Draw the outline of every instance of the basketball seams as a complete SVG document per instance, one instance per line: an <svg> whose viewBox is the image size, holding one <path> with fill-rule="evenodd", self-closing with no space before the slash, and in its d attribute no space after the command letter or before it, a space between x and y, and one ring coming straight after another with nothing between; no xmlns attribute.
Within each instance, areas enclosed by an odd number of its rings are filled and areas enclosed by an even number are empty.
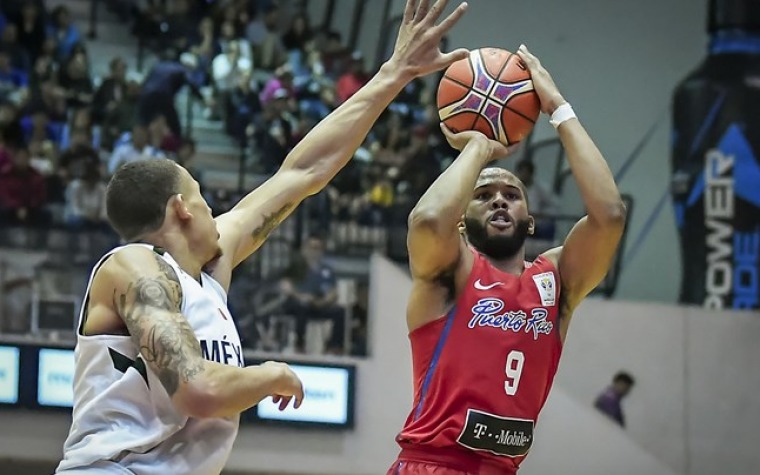
<svg viewBox="0 0 760 475"><path fill-rule="evenodd" d="M479 92L473 91L471 87L458 80L455 80L445 75L441 80L445 79L450 81L468 90L466 94L460 98L448 103L444 104L439 104L438 107L439 110L444 109L464 100L468 97L471 92L475 92L480 96L482 96Z"/></svg>
<svg viewBox="0 0 760 475"><path fill-rule="evenodd" d="M474 129L477 122L480 117L485 117L483 113L489 102L489 100L498 103L492 99L491 95L494 89L499 82L499 78L513 54L514 53L510 53L506 60L497 73L496 77L491 77L491 76L486 65L486 60L483 53L484 49L480 48L477 52L482 65L483 73L493 80L485 94L485 99L482 103L470 128ZM494 130L490 121L486 118L486 123L488 123L493 136L492 138L498 140L499 138L499 130ZM472 61L468 61L468 63L473 70L473 82L475 82L476 77Z"/></svg>
<svg viewBox="0 0 760 475"><path fill-rule="evenodd" d="M538 121L534 120L527 116L523 113L511 107L510 107L508 103L501 106L520 116L534 124ZM526 94L529 92L526 92L518 94L509 98L512 99L512 97L517 97L520 95ZM540 116L540 111L539 114Z"/></svg>
<svg viewBox="0 0 760 475"><path fill-rule="evenodd" d="M501 66L492 84L491 85L487 94L487 98L481 106L480 114L489 101L490 100L499 105L502 109L499 114L499 125L498 129L504 129L504 138L509 144L509 139L506 132L507 129L504 124L503 115L503 108L506 107L506 103L502 104L491 96L493 92L499 83L503 84L500 79L502 74L508 66L510 61L514 54L510 52L503 64ZM500 140L501 130L493 130L493 135L496 140ZM483 50L479 49L479 55L481 56L481 60L485 65L485 59L483 56ZM484 66L485 73L488 74L488 69ZM489 126L493 126L489 120Z"/></svg>
<svg viewBox="0 0 760 475"><path fill-rule="evenodd" d="M468 94L477 93L474 89L475 82L477 79L475 68L470 56L468 56L467 61L468 68L469 68L472 75L473 80L473 84L468 87L469 91ZM484 104L486 103L488 98L487 92L482 103L481 103L480 109L477 112L469 128L471 130L473 130L481 113ZM486 69L484 64L483 68ZM480 54L480 51L477 52Z"/></svg>

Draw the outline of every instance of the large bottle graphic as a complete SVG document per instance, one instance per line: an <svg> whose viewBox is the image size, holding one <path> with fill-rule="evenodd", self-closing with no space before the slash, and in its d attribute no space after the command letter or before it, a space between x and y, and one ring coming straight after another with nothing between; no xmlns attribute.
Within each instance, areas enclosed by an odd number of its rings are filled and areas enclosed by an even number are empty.
<svg viewBox="0 0 760 475"><path fill-rule="evenodd" d="M673 100L672 193L683 261L680 302L701 305L709 308L760 309L760 0L709 0L708 30L710 35L709 52L705 60L678 85Z"/></svg>

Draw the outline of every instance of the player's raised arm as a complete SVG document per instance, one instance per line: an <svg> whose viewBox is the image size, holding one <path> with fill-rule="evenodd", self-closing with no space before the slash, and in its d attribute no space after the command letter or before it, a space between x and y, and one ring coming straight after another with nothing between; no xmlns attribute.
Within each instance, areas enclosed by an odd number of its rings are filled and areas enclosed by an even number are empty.
<svg viewBox="0 0 760 475"><path fill-rule="evenodd" d="M467 51L462 49L444 54L438 48L442 38L464 13L467 4L463 4L436 26L448 0L438 0L431 8L429 0L408 0L392 57L382 66L377 74L360 90L309 132L287 157L279 171L270 179L243 199L228 213L217 219L222 248L229 256L231 268L249 256L266 238L271 231L305 198L320 191L351 158L381 113L411 79L446 67L453 62L467 56ZM223 276L215 275L222 283L226 280Z"/></svg>
<svg viewBox="0 0 760 475"><path fill-rule="evenodd" d="M580 191L587 213L574 227L568 235L562 248L550 251L549 255L558 261L560 275L562 280L565 310L571 312L602 280L609 269L624 229L626 210L611 172L603 156L565 101L551 77L536 58L522 45L517 53L529 68L535 89L540 99L542 111L551 116L554 123L560 122L557 129L573 175Z"/></svg>
<svg viewBox="0 0 760 475"><path fill-rule="evenodd" d="M480 132L467 131L454 134L444 126L441 126L451 146L460 151L459 156L435 181L420 199L410 214L408 221L409 230L407 240L412 275L415 279L432 281L437 280L444 274L450 273L458 263L464 244L458 228L468 204L472 197L476 182L481 171L489 161L507 156L511 151L499 142L490 140Z"/></svg>
<svg viewBox="0 0 760 475"><path fill-rule="evenodd" d="M223 417L236 415L270 395L296 398L296 405L300 405L303 393L300 381L286 365L277 363L241 368L204 360L199 342L190 325L181 312L182 288L175 272L160 256L147 249L134 247L120 250L102 266L94 280L91 293L92 305L108 305L105 301L110 295L112 308L123 320L146 365L154 372L179 411L190 417Z"/></svg>

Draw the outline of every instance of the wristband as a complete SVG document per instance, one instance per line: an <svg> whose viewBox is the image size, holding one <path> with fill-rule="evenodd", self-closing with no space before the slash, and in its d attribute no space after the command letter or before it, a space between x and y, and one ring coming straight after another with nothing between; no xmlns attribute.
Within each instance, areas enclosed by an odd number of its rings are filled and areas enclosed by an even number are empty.
<svg viewBox="0 0 760 475"><path fill-rule="evenodd" d="M549 122L555 129L559 127L559 125L566 121L577 117L572 107L569 103L565 102L556 108L552 114L550 118Z"/></svg>

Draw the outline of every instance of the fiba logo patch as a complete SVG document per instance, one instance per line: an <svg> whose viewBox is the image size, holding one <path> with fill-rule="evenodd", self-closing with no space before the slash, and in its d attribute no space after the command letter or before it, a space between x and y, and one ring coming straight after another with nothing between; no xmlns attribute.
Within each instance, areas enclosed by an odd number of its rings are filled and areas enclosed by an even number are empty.
<svg viewBox="0 0 760 475"><path fill-rule="evenodd" d="M542 302L542 305L547 306L554 306L556 298L556 284L554 274L553 272L546 272L532 276Z"/></svg>

